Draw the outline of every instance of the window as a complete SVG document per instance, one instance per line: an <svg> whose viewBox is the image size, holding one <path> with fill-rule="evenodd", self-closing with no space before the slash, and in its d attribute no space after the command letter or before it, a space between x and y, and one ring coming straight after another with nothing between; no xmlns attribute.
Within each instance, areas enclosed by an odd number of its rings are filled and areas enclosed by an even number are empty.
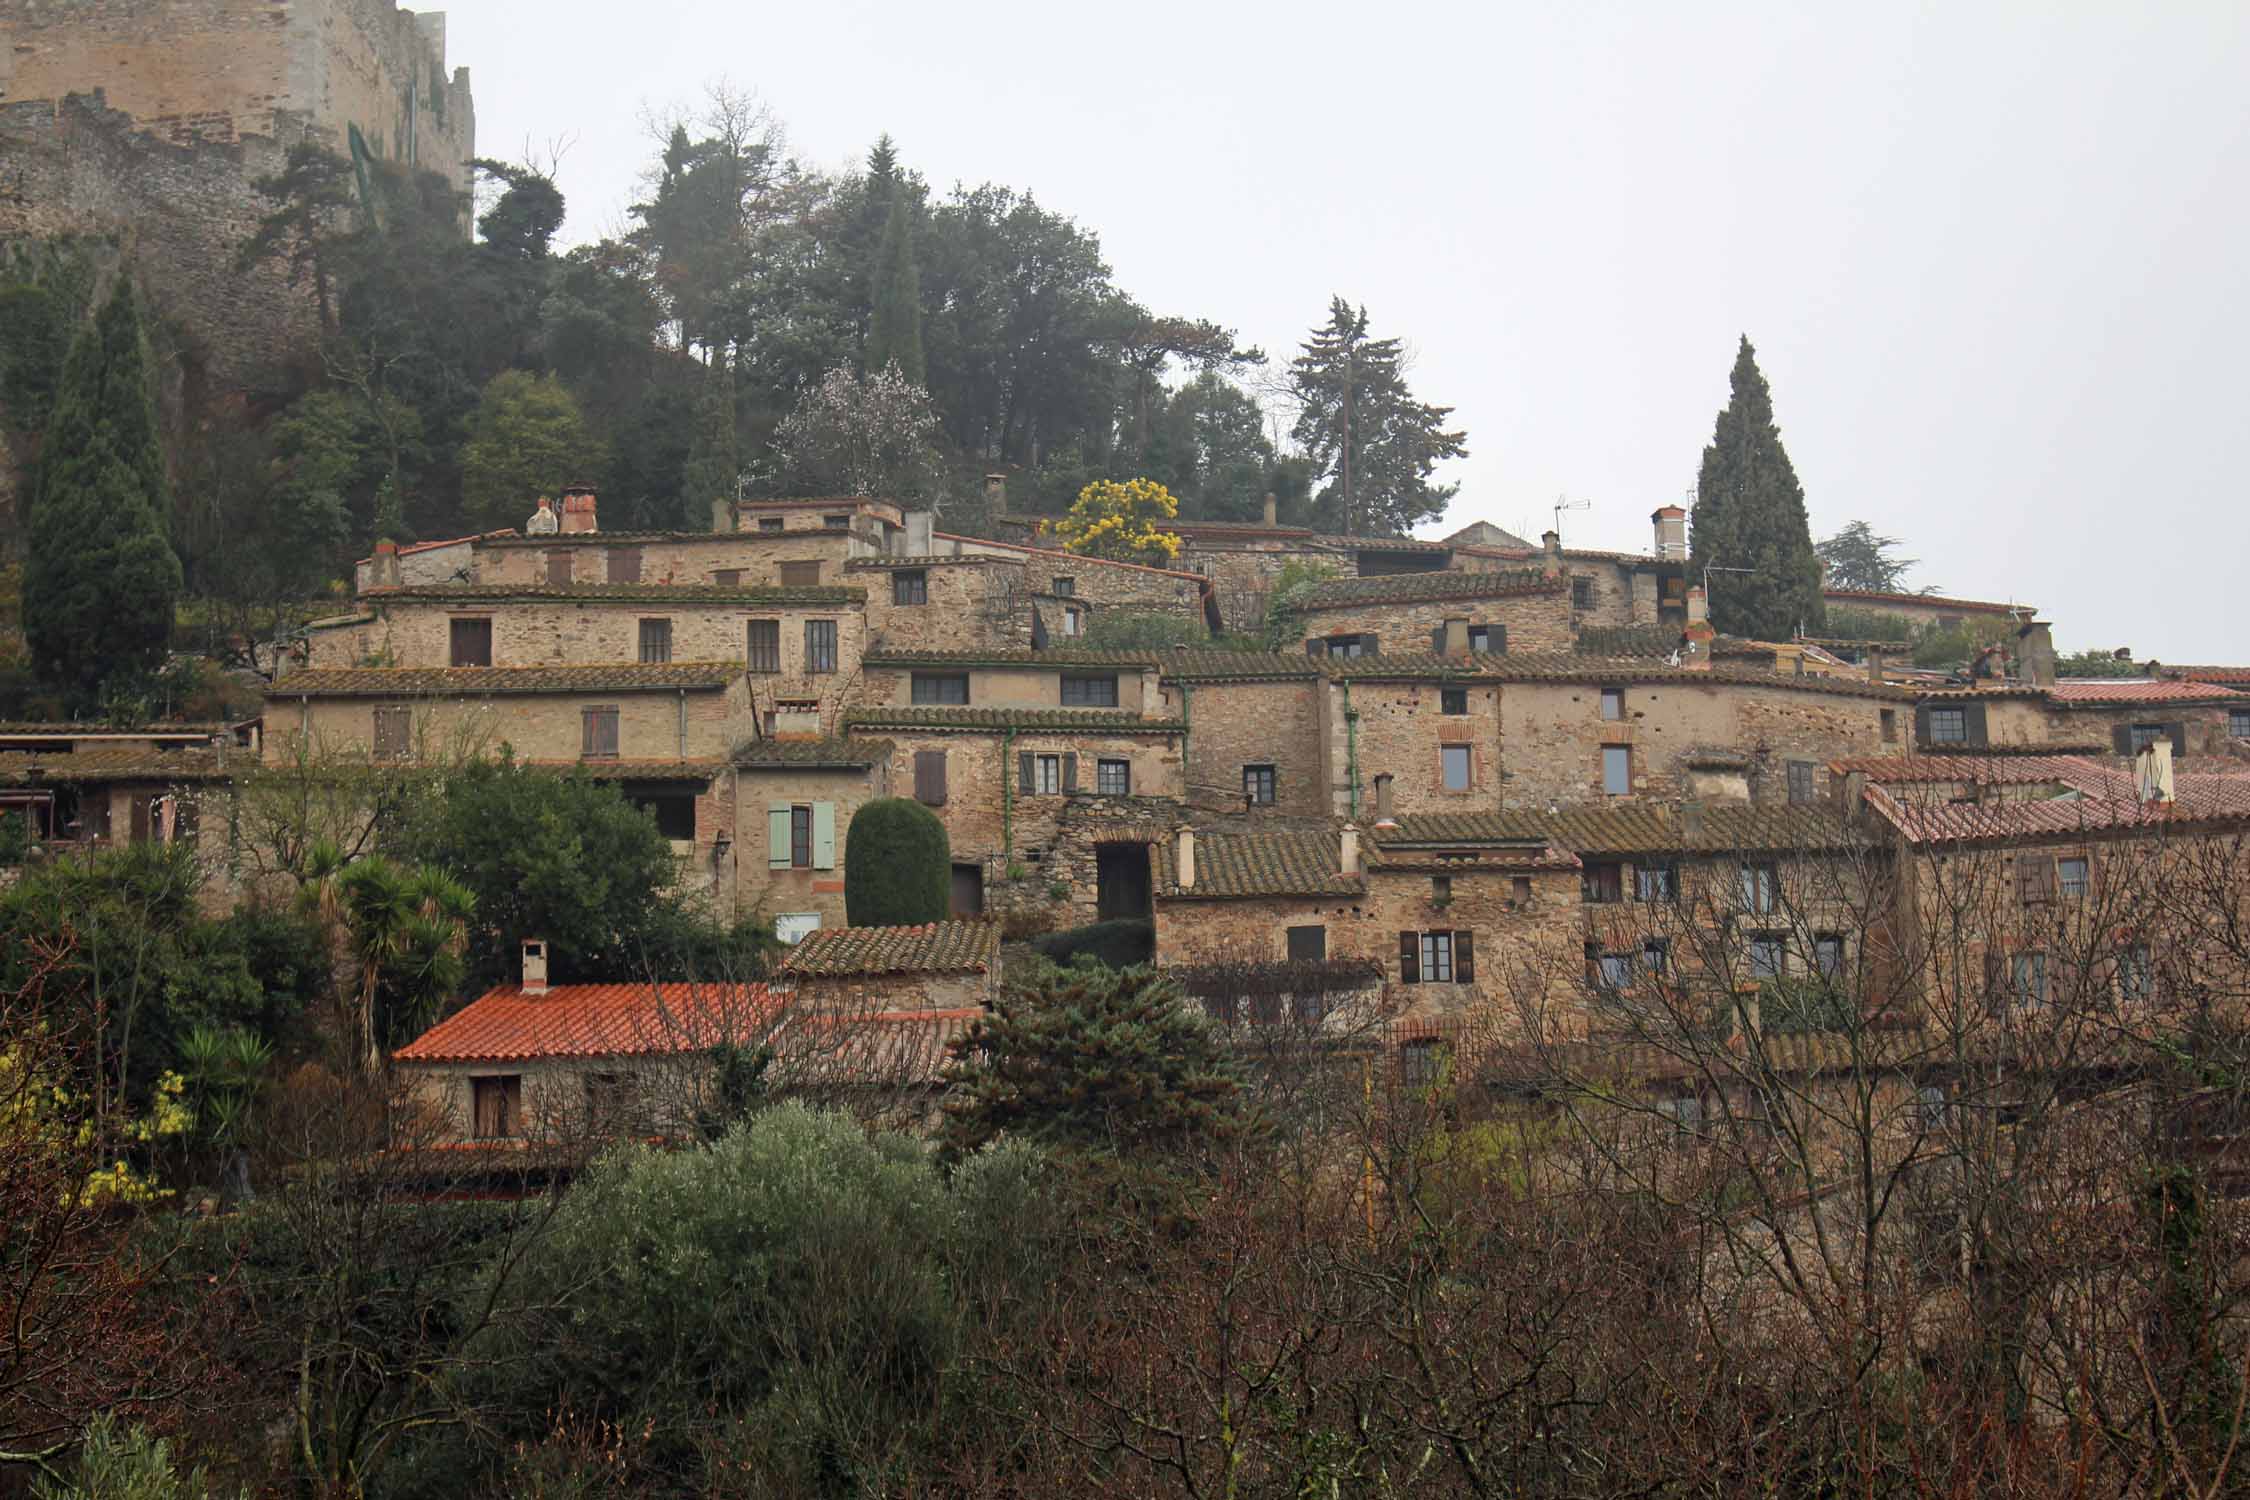
<svg viewBox="0 0 2250 1500"><path fill-rule="evenodd" d="M1923 1086L1916 1091L1916 1123L1923 1132L1940 1132L1948 1126L1948 1099L1943 1089L1935 1086Z"/></svg>
<svg viewBox="0 0 2250 1500"><path fill-rule="evenodd" d="M947 783L947 752L943 750L922 750L914 753L915 799L927 806L940 806L945 803Z"/></svg>
<svg viewBox="0 0 2250 1500"><path fill-rule="evenodd" d="M2046 959L2044 952L2035 950L2014 954L2011 965L2011 986L2014 999L2020 1006L2043 1006L2047 999L2047 982Z"/></svg>
<svg viewBox="0 0 2250 1500"><path fill-rule="evenodd" d="M1649 863L1635 866L1635 897L1639 902L1649 903L1676 900L1678 891L1677 867L1668 863Z"/></svg>
<svg viewBox="0 0 2250 1500"><path fill-rule="evenodd" d="M813 816L811 806L797 805L789 808L789 865L793 868L810 868L812 855Z"/></svg>
<svg viewBox="0 0 2250 1500"><path fill-rule="evenodd" d="M551 586L565 586L573 582L574 552L568 549L549 550L545 555L546 581Z"/></svg>
<svg viewBox="0 0 2250 1500"><path fill-rule="evenodd" d="M492 619L488 618L456 618L450 621L449 664L454 667L487 667L492 665Z"/></svg>
<svg viewBox="0 0 2250 1500"><path fill-rule="evenodd" d="M2063 857L2057 861L2057 883L2060 895L2067 899L2082 899L2087 895L2089 887L2089 862L2086 857Z"/></svg>
<svg viewBox="0 0 2250 1500"><path fill-rule="evenodd" d="M1519 906L1529 904L1533 898L1533 889L1531 877L1518 875L1511 878L1511 900Z"/></svg>
<svg viewBox="0 0 2250 1500"><path fill-rule="evenodd" d="M777 517L761 517L758 521L757 530L762 533L777 533L784 530L784 519Z"/></svg>
<svg viewBox="0 0 2250 1500"><path fill-rule="evenodd" d="M611 583L639 583L642 578L642 550L636 546L614 546L607 549L607 581Z"/></svg>
<svg viewBox="0 0 2250 1500"><path fill-rule="evenodd" d="M2152 992L2150 958L2146 946L2133 945L2120 950L2117 960L2117 983L2119 998L2128 1002L2146 1000Z"/></svg>
<svg viewBox="0 0 2250 1500"><path fill-rule="evenodd" d="M1603 790L1607 795L1629 795L1631 791L1631 749L1627 746L1604 746L1602 750Z"/></svg>
<svg viewBox="0 0 2250 1500"><path fill-rule="evenodd" d="M724 589L735 589L741 586L742 569L717 569L712 572L713 586Z"/></svg>
<svg viewBox="0 0 2250 1500"><path fill-rule="evenodd" d="M2019 900L2027 904L2048 901L2055 896L2056 870L2055 862L2050 856L2042 854L2024 854L2016 858L2016 879Z"/></svg>
<svg viewBox="0 0 2250 1500"><path fill-rule="evenodd" d="M1929 713L1930 739L1933 744L1958 744L1967 742L1966 714L1963 708L1932 708Z"/></svg>
<svg viewBox="0 0 2250 1500"><path fill-rule="evenodd" d="M1097 761L1096 792L1102 795L1123 796L1131 794L1131 769L1128 759L1104 758Z"/></svg>
<svg viewBox="0 0 2250 1500"><path fill-rule="evenodd" d="M1837 982L1843 977L1845 961L1845 940L1841 934L1816 934L1814 942L1814 969L1820 978L1831 983Z"/></svg>
<svg viewBox="0 0 2250 1500"><path fill-rule="evenodd" d="M598 1136L626 1131L632 1127L637 1111L637 1081L627 1073L589 1073L584 1080L589 1131Z"/></svg>
<svg viewBox="0 0 2250 1500"><path fill-rule="evenodd" d="M1504 625L1471 625L1468 634L1468 648L1472 653L1506 654L1506 629Z"/></svg>
<svg viewBox="0 0 2250 1500"><path fill-rule="evenodd" d="M1600 952L1596 957L1594 978L1598 987L1607 990L1622 990L1632 983L1634 963L1632 955L1619 952Z"/></svg>
<svg viewBox="0 0 2250 1500"><path fill-rule="evenodd" d="M1750 936L1748 946L1750 976L1758 981L1780 978L1785 970L1785 946L1783 937L1777 934L1757 933Z"/></svg>
<svg viewBox="0 0 2250 1500"><path fill-rule="evenodd" d="M847 514L824 514L822 518L823 529L835 531L848 530L851 517Z"/></svg>
<svg viewBox="0 0 2250 1500"><path fill-rule="evenodd" d="M746 658L748 670L754 672L777 673L781 670L779 636L779 620L752 620L747 623Z"/></svg>
<svg viewBox="0 0 2250 1500"><path fill-rule="evenodd" d="M805 625L805 671L813 674L832 673L837 670L837 623L833 620L808 620Z"/></svg>
<svg viewBox="0 0 2250 1500"><path fill-rule="evenodd" d="M1789 804L1799 806L1812 804L1816 798L1815 764L1811 762L1790 761L1786 763L1787 786L1787 799Z"/></svg>
<svg viewBox="0 0 2250 1500"><path fill-rule="evenodd" d="M1452 983L1454 971L1454 953L1453 938L1451 932L1429 932L1420 935L1420 982Z"/></svg>
<svg viewBox="0 0 2250 1500"><path fill-rule="evenodd" d="M1075 593L1075 581L1073 577L1060 576L1053 578L1051 591L1054 595L1062 597L1073 597Z"/></svg>
<svg viewBox="0 0 2250 1500"><path fill-rule="evenodd" d="M1451 877L1442 875L1432 876L1432 886L1431 899L1433 904L1442 906L1450 903L1453 895Z"/></svg>
<svg viewBox="0 0 2250 1500"><path fill-rule="evenodd" d="M2153 743L2168 738L2164 724L2136 723L2130 726L2129 737L2129 750L2136 755Z"/></svg>
<svg viewBox="0 0 2250 1500"><path fill-rule="evenodd" d="M1401 1086L1412 1088L1424 1088L1436 1084L1443 1074L1450 1050L1446 1041L1434 1038L1423 1038L1402 1043L1399 1054Z"/></svg>
<svg viewBox="0 0 2250 1500"><path fill-rule="evenodd" d="M672 622L668 619L642 619L639 623L639 659L642 664L661 664L672 660Z"/></svg>
<svg viewBox="0 0 2250 1500"><path fill-rule="evenodd" d="M779 564L780 585L785 588L818 587L821 580L821 563L817 560L804 561L785 561Z"/></svg>
<svg viewBox="0 0 2250 1500"><path fill-rule="evenodd" d="M1056 794L1062 791L1062 756L1045 754L1029 756L1033 774L1026 790L1041 794Z"/></svg>
<svg viewBox="0 0 2250 1500"><path fill-rule="evenodd" d="M2235 738L2250 738L2250 710L2240 709L2228 709L2229 736Z"/></svg>
<svg viewBox="0 0 2250 1500"><path fill-rule="evenodd" d="M661 835L670 841L681 842L693 841L696 837L695 796L691 792L662 790L628 792L629 799L635 807L649 814L654 820Z"/></svg>
<svg viewBox="0 0 2250 1500"><path fill-rule="evenodd" d="M1775 910L1777 895L1777 880L1776 867L1770 864L1744 864L1739 871L1739 889L1743 908L1755 912L1769 912Z"/></svg>
<svg viewBox="0 0 2250 1500"><path fill-rule="evenodd" d="M925 605L928 601L927 588L928 577L926 570L899 570L892 575L894 605L907 606Z"/></svg>
<svg viewBox="0 0 2250 1500"><path fill-rule="evenodd" d="M835 803L827 802L800 804L779 802L768 804L767 860L770 870L799 869L828 870L835 868ZM777 919L777 936L782 933Z"/></svg>
<svg viewBox="0 0 2250 1500"><path fill-rule="evenodd" d="M1116 707L1119 701L1118 679L1115 674L1098 675L1063 675L1060 684L1060 700L1063 706Z"/></svg>
<svg viewBox="0 0 2250 1500"><path fill-rule="evenodd" d="M1625 716L1625 690L1621 688L1602 688L1600 695L1600 717L1606 721L1622 721Z"/></svg>
<svg viewBox="0 0 2250 1500"><path fill-rule="evenodd" d="M969 678L967 673L947 673L913 672L910 681L910 700L915 705L965 705L969 703Z"/></svg>
<svg viewBox="0 0 2250 1500"><path fill-rule="evenodd" d="M1574 610L1588 610L1594 606L1594 593L1593 580L1585 577L1573 577L1571 581L1571 605Z"/></svg>
<svg viewBox="0 0 2250 1500"><path fill-rule="evenodd" d="M1446 745L1441 747L1443 786L1446 791L1463 792L1470 790L1473 758L1472 747L1465 745Z"/></svg>
<svg viewBox="0 0 2250 1500"><path fill-rule="evenodd" d="M1374 638L1353 634L1330 636L1320 643L1325 647L1325 654L1332 658L1350 659L1375 654L1373 647Z"/></svg>
<svg viewBox="0 0 2250 1500"><path fill-rule="evenodd" d="M1276 802L1277 782L1277 768L1272 765L1246 765L1243 770L1243 788L1246 801L1258 805L1272 805Z"/></svg>
<svg viewBox="0 0 2250 1500"><path fill-rule="evenodd" d="M1442 688L1441 693L1441 713L1450 716L1466 715L1468 711L1468 694L1465 688Z"/></svg>
<svg viewBox="0 0 2250 1500"><path fill-rule="evenodd" d="M373 712L372 754L378 760L405 759L410 752L412 733L412 709L405 706L377 707Z"/></svg>
<svg viewBox="0 0 2250 1500"><path fill-rule="evenodd" d="M619 753L618 724L619 710L613 706L583 708L582 713L582 758L616 758Z"/></svg>
<svg viewBox="0 0 2250 1500"><path fill-rule="evenodd" d="M1614 861L1590 861L1584 864L1582 871L1582 902L1589 904L1606 904L1619 902L1622 898L1622 866Z"/></svg>
<svg viewBox="0 0 2250 1500"><path fill-rule="evenodd" d="M505 1139L515 1137L519 1127L521 1075L506 1075L471 1079L473 1132L476 1139Z"/></svg>
<svg viewBox="0 0 2250 1500"><path fill-rule="evenodd" d="M1897 710L1888 708L1879 710L1881 740L1885 743L1896 743L1898 736Z"/></svg>
<svg viewBox="0 0 2250 1500"><path fill-rule="evenodd" d="M1326 927L1319 925L1290 926L1286 931L1287 957L1292 962L1311 962L1324 961L1326 957Z"/></svg>
<svg viewBox="0 0 2250 1500"><path fill-rule="evenodd" d="M1640 968L1643 975L1650 978L1660 978L1669 972L1669 939L1650 938L1643 941L1640 951Z"/></svg>

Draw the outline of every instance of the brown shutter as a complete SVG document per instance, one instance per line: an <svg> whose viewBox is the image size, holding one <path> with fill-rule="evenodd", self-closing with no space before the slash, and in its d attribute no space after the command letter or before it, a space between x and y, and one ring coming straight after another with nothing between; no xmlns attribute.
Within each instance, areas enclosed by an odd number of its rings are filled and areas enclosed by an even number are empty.
<svg viewBox="0 0 2250 1500"><path fill-rule="evenodd" d="M1507 654L1507 628L1505 624L1494 623L1488 626L1487 650L1489 654Z"/></svg>
<svg viewBox="0 0 2250 1500"><path fill-rule="evenodd" d="M1362 643L1362 655L1367 656L1375 656L1380 654L1380 642L1379 637L1373 634L1366 634L1361 637Z"/></svg>
<svg viewBox="0 0 2250 1500"><path fill-rule="evenodd" d="M1077 788L1077 779L1078 757L1075 753L1066 753L1062 758L1062 790L1067 793L1075 792Z"/></svg>
<svg viewBox="0 0 2250 1500"><path fill-rule="evenodd" d="M1035 771L1033 754L1027 752L1019 752L1019 794L1031 795L1035 789Z"/></svg>
<svg viewBox="0 0 2250 1500"><path fill-rule="evenodd" d="M2174 758L2183 759L2189 755L2187 724L2183 721L2170 723L2166 727L2166 733L2172 742Z"/></svg>
<svg viewBox="0 0 2250 1500"><path fill-rule="evenodd" d="M639 583L642 578L642 553L639 547L614 546L609 548L607 556L608 570L607 581L611 583Z"/></svg>
<svg viewBox="0 0 2250 1500"><path fill-rule="evenodd" d="M547 582L551 585L568 585L573 579L573 551L566 549L550 550L546 555Z"/></svg>
<svg viewBox="0 0 2250 1500"><path fill-rule="evenodd" d="M1419 934L1414 931L1401 931L1399 935L1400 963L1400 977L1402 983L1418 983L1420 978L1419 971Z"/></svg>
<svg viewBox="0 0 2250 1500"><path fill-rule="evenodd" d="M946 793L946 752L942 750L924 750L915 752L914 768L916 800L928 806L944 805Z"/></svg>
<svg viewBox="0 0 2250 1500"><path fill-rule="evenodd" d="M1964 715L1967 743L1973 746L1984 746L1988 744L1986 714L1986 705L1979 703L1972 703L1964 706Z"/></svg>
<svg viewBox="0 0 2250 1500"><path fill-rule="evenodd" d="M1474 978L1473 932L1468 930L1457 930L1454 934L1455 981L1461 983L1474 983Z"/></svg>
<svg viewBox="0 0 2250 1500"><path fill-rule="evenodd" d="M2129 758L2133 755L2132 732L2130 724L2116 724L2112 731L2114 752L2119 756Z"/></svg>
<svg viewBox="0 0 2250 1500"><path fill-rule="evenodd" d="M602 740L602 752L605 756L614 757L619 754L619 712L615 709L607 709L602 712L599 720Z"/></svg>
<svg viewBox="0 0 2250 1500"><path fill-rule="evenodd" d="M741 569L723 569L713 571L713 581L715 587L730 589L739 587L741 580Z"/></svg>

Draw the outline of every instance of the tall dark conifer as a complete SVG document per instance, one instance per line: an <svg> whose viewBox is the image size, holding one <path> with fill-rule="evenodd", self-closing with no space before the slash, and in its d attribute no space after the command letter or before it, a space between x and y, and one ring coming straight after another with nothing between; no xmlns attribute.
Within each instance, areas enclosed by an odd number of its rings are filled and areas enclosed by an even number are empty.
<svg viewBox="0 0 2250 1500"><path fill-rule="evenodd" d="M867 372L877 374L894 362L907 379L919 386L927 381L922 341L919 278L914 258L912 218L903 194L893 196L878 256L873 307L866 349Z"/></svg>
<svg viewBox="0 0 2250 1500"><path fill-rule="evenodd" d="M737 428L738 409L733 349L717 348L697 398L694 429L683 474L681 499L684 529L698 531L711 528L714 500L735 501L740 467Z"/></svg>
<svg viewBox="0 0 2250 1500"><path fill-rule="evenodd" d="M1709 568L1712 624L1722 632L1764 640L1788 640L1801 627L1817 633L1825 620L1819 565L1810 534L1803 492L1775 425L1769 388L1746 336L1742 337L1732 372L1730 403L1718 414L1713 441L1703 451L1691 537L1692 570L1700 579Z"/></svg>
<svg viewBox="0 0 2250 1500"><path fill-rule="evenodd" d="M1439 460L1466 456L1465 433L1443 426L1452 409L1416 401L1404 378L1405 355L1398 338L1370 338L1367 312L1336 296L1327 325L1314 330L1291 365L1292 386L1301 406L1294 434L1322 481L1315 499L1316 523L1348 534L1405 535L1413 525L1440 517L1458 485L1433 485L1429 479Z"/></svg>
<svg viewBox="0 0 2250 1500"><path fill-rule="evenodd" d="M30 538L24 581L24 619L28 642L40 674L83 706L95 702L104 684L156 669L164 660L183 574L166 532L170 505L140 321L129 277L122 277L92 326L80 334L68 356L41 459L29 525Z"/></svg>

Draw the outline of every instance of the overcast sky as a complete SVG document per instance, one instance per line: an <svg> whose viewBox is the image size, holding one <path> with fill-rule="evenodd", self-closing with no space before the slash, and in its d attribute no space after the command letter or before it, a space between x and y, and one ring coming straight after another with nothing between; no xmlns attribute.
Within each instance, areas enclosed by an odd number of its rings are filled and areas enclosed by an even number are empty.
<svg viewBox="0 0 2250 1500"><path fill-rule="evenodd" d="M2250 405L2250 4L1793 5L953 5L734 5L665 0L452 0L448 60L471 68L481 152L515 158L558 142L574 242L615 231L651 148L639 117L695 98L720 76L761 96L808 163L845 167L886 129L935 189L988 180L1026 189L1098 233L1119 284L1155 310L1211 318L1284 357L1340 292L1414 349L1417 394L1454 407L1471 449L1445 530L1482 518L1536 536L1560 495L1591 504L1562 516L1570 544L1645 550L1651 509L1684 498L1724 396L1737 333L1756 344L1819 538L1861 517L1923 559L1914 579L1968 598L2029 601L2055 622L2063 649L2130 645L2143 660L2250 662L2242 586Z"/></svg>

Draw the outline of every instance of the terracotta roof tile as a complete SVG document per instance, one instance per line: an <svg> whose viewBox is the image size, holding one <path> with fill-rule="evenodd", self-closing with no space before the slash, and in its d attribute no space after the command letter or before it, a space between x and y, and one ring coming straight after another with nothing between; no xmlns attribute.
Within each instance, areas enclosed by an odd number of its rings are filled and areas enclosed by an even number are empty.
<svg viewBox="0 0 2250 1500"><path fill-rule="evenodd" d="M776 768L830 768L855 769L886 762L894 748L889 740L830 737L821 739L754 739L736 748L733 756L734 764L745 769Z"/></svg>
<svg viewBox="0 0 2250 1500"><path fill-rule="evenodd" d="M564 775L581 773L595 781L707 781L726 768L726 761L715 759L594 758L568 761L533 760L523 763L532 768Z"/></svg>
<svg viewBox="0 0 2250 1500"><path fill-rule="evenodd" d="M788 954L775 973L781 979L894 974L987 972L997 965L1000 935L998 924L982 921L949 921L916 926L823 928L806 935Z"/></svg>
<svg viewBox="0 0 2250 1500"><path fill-rule="evenodd" d="M2163 678L2187 681L2228 685L2250 685L2250 667L2238 666L2176 666L2162 665L2157 669Z"/></svg>
<svg viewBox="0 0 2250 1500"><path fill-rule="evenodd" d="M1427 572L1383 575L1327 580L1306 591L1298 606L1303 611L1317 611L1371 605L1455 599L1510 597L1561 593L1566 585L1562 579L1551 579L1533 571L1470 572L1442 570Z"/></svg>
<svg viewBox="0 0 2250 1500"><path fill-rule="evenodd" d="M1159 842L1157 881L1160 894L1170 899L1236 899L1285 896L1355 896L1365 892L1362 878L1341 874L1339 830L1331 829L1281 829L1198 833L1195 839L1195 885L1184 890L1177 884L1177 839Z"/></svg>
<svg viewBox="0 0 2250 1500"><path fill-rule="evenodd" d="M1620 803L1612 805L1566 807L1553 812L1527 809L1469 813L1407 815L1393 828L1377 826L1372 834L1387 856L1398 846L1521 842L1543 839L1582 855L1677 852L1780 852L1858 847L1866 838L1823 807L1768 806L1743 803L1704 804L1700 814L1701 832L1689 835L1678 807L1654 803Z"/></svg>
<svg viewBox="0 0 2250 1500"><path fill-rule="evenodd" d="M1599 685L1751 686L1775 690L1869 698L1896 704L1915 702L1919 694L1888 685L1870 683L1858 677L1780 674L1734 666L1674 667L1646 658L1603 658L1566 653L1488 654L1442 656L1421 651L1350 658L1319 659L1324 674L1340 679L1475 678L1492 681L1576 683Z"/></svg>
<svg viewBox="0 0 2250 1500"><path fill-rule="evenodd" d="M1164 681L1198 682L1318 679L1322 674L1320 663L1304 654L1189 648L1173 648L1159 654Z"/></svg>
<svg viewBox="0 0 2250 1500"><path fill-rule="evenodd" d="M702 690L723 689L745 672L740 662L676 663L663 664L615 664L466 668L318 668L297 671L266 688L268 699L332 696L411 696L438 695L472 697L494 694Z"/></svg>
<svg viewBox="0 0 2250 1500"><path fill-rule="evenodd" d="M2035 617L2036 611L2029 605L1967 600L1931 595L1829 588L1823 590L1824 600L1848 605L1859 602L1916 605L1936 609L1958 609L1975 612L2019 614L2026 620Z"/></svg>
<svg viewBox="0 0 2250 1500"><path fill-rule="evenodd" d="M666 1055L695 1051L725 1042L743 1043L757 1038L770 1028L774 999L763 984L622 983L557 985L540 994L528 995L514 984L496 987L393 1053L399 1062L483 1062Z"/></svg>
<svg viewBox="0 0 2250 1500"><path fill-rule="evenodd" d="M248 770L257 763L254 753L244 748L231 751L232 763L222 771L217 752L209 748L185 748L161 751L121 747L103 747L74 751L50 750L0 752L0 785L35 785L133 781L204 782L228 779L236 770Z"/></svg>
<svg viewBox="0 0 2250 1500"><path fill-rule="evenodd" d="M2197 825L2237 825L2250 819L2250 789L2240 777L2175 777L2175 803L2140 803L2122 773L2103 795L1991 803L1923 803L1898 797L1880 786L1868 788L1867 804L1912 843L1941 843L2066 838L2099 833L2191 827Z"/></svg>
<svg viewBox="0 0 2250 1500"><path fill-rule="evenodd" d="M2186 704L2224 702L2250 703L2250 696L2221 686L2192 681L2138 678L2126 680L2064 679L2045 690L2050 700L2063 707L2136 704Z"/></svg>
<svg viewBox="0 0 2250 1500"><path fill-rule="evenodd" d="M862 663L871 667L954 666L1038 667L1067 668L1076 666L1153 667L1159 664L1160 651L1124 649L1107 650L1071 647L1040 649L1022 647L924 650L888 647L867 652Z"/></svg>
<svg viewBox="0 0 2250 1500"><path fill-rule="evenodd" d="M846 713L845 724L848 729L937 730L1031 730L1110 734L1127 733L1178 734L1187 727L1179 720L1141 717L1130 711L1033 707L1005 708L917 706L868 707Z"/></svg>
<svg viewBox="0 0 2250 1500"><path fill-rule="evenodd" d="M592 582L561 584L533 582L517 584L505 583L422 585L364 590L360 597L366 604L395 601L466 602L525 600L590 603L684 604L703 603L822 607L865 603L865 589L839 586L763 586L725 587L701 583L620 583Z"/></svg>
<svg viewBox="0 0 2250 1500"><path fill-rule="evenodd" d="M936 539L982 547L987 547L1050 559L1084 569L1116 568L1163 575L1195 583L1200 589L1209 583L1200 573L1075 554L1057 549L1032 547L1016 543L939 532L932 534Z"/></svg>
<svg viewBox="0 0 2250 1500"><path fill-rule="evenodd" d="M2074 755L2016 755L1934 754L1881 757L1847 757L1828 762L1831 772L1864 775L1870 783L1889 785L1972 783L2003 784L2069 784L2070 777L2101 769L2096 763Z"/></svg>

